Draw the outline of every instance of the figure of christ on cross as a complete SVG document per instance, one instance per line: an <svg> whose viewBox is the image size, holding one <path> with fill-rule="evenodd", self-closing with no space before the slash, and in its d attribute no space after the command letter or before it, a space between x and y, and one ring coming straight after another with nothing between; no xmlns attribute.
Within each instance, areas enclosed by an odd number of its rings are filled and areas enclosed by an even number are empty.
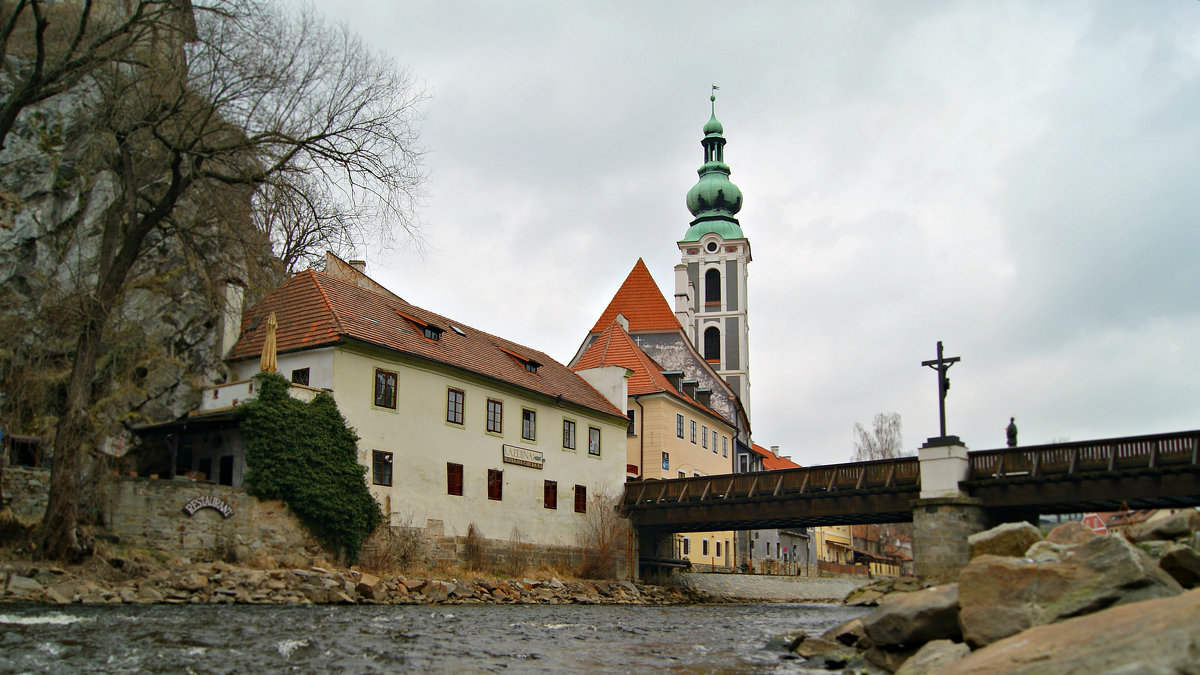
<svg viewBox="0 0 1200 675"><path fill-rule="evenodd" d="M930 367L938 372L939 407L940 423L940 437L947 437L946 430L945 400L949 386L947 372L951 365L961 360L961 357L954 357L944 358L943 353L943 343L939 340L936 345L937 359L922 361L920 365Z"/></svg>

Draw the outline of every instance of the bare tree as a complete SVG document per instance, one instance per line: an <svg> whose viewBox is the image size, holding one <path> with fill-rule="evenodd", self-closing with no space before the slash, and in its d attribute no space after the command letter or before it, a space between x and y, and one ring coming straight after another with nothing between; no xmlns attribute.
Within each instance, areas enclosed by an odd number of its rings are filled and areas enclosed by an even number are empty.
<svg viewBox="0 0 1200 675"><path fill-rule="evenodd" d="M619 512L620 498L618 493L607 489L597 489L590 497L586 512L580 526L577 542L582 551L582 559L578 574L586 578L615 578L619 556L626 548L630 524Z"/></svg>
<svg viewBox="0 0 1200 675"><path fill-rule="evenodd" d="M171 243L189 248L193 265L203 268L207 251L277 233L254 233L249 209L268 203L254 196L304 185L311 212L354 219L368 217L412 235L417 230L411 217L423 175L421 150L416 144L418 107L424 96L392 62L368 50L342 27L328 27L309 12L289 16L267 2L214 0L172 3L141 31L75 81L94 95L90 142L98 169L115 175L117 196L102 214L98 247L78 275L75 340L63 411L54 440L50 500L43 523L43 552L61 558L81 551L76 532L82 459L94 446L96 434L89 414L98 397L97 366L104 354L106 334L125 295L145 271L140 265L149 249ZM85 24L92 4L85 1L77 11Z"/></svg>
<svg viewBox="0 0 1200 675"><path fill-rule="evenodd" d="M868 432L861 424L855 422L854 429L855 438L853 451L851 461L862 461L892 458L904 456L901 418L899 413L879 413L874 417L872 430Z"/></svg>

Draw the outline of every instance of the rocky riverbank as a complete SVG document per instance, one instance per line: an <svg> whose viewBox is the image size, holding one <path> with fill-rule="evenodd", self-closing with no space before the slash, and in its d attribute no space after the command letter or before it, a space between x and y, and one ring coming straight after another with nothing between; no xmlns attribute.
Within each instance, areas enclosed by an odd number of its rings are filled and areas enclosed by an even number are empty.
<svg viewBox="0 0 1200 675"><path fill-rule="evenodd" d="M116 580L98 575L51 566L14 563L0 564L0 602L84 603L171 604L283 604L456 604L479 603L541 604L679 604L720 600L686 587L648 585L624 581L538 579L382 577L359 571L320 568L263 570L218 563L191 564L181 568L160 570Z"/></svg>
<svg viewBox="0 0 1200 675"><path fill-rule="evenodd" d="M927 587L912 579L886 581L856 589L845 602L876 608L868 614L816 637L799 632L775 638L767 648L783 651L785 659L802 660L807 667L862 674L922 675L928 673L1200 673L1200 555L1197 551L1200 512L1188 510L1124 533L1098 536L1079 523L1065 523L1044 536L1028 523L1007 524L970 537L972 559L954 583Z"/></svg>

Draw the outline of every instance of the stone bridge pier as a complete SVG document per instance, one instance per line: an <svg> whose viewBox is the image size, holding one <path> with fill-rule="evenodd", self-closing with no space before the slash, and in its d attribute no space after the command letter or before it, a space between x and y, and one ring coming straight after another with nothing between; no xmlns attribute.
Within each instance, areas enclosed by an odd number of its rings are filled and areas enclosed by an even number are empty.
<svg viewBox="0 0 1200 675"><path fill-rule="evenodd" d="M989 528L982 500L970 496L961 490L960 483L969 477L968 450L956 436L930 438L917 452L920 463L921 486L919 498L913 501L913 517L914 533L913 544L914 574L919 578L931 581L953 581L970 559L967 537Z"/></svg>

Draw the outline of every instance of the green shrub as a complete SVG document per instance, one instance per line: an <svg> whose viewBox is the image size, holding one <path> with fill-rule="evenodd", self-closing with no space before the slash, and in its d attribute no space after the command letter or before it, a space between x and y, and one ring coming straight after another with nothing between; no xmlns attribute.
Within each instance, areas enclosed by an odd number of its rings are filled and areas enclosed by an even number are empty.
<svg viewBox="0 0 1200 675"><path fill-rule="evenodd" d="M357 462L357 435L347 424L330 395L321 392L310 404L289 397L287 380L277 374L261 374L255 377L260 395L239 408L248 469L246 479L252 494L262 499L280 499L286 502L316 539L336 554L343 554L350 565L358 561L363 542L383 519L379 505L368 491L364 477L366 469Z"/></svg>

